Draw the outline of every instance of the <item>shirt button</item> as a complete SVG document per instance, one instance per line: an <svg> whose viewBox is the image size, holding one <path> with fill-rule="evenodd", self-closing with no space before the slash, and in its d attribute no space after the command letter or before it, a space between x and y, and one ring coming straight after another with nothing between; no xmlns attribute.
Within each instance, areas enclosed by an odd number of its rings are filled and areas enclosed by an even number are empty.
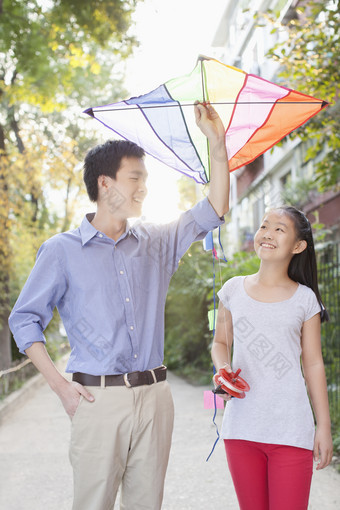
<svg viewBox="0 0 340 510"><path fill-rule="evenodd" d="M136 353L134 356L135 359L138 357Z"/></svg>
<svg viewBox="0 0 340 510"><path fill-rule="evenodd" d="M125 271L121 270L118 272L122 275L125 273L123 272Z"/></svg>
<svg viewBox="0 0 340 510"><path fill-rule="evenodd" d="M128 297L124 300L127 302L130 302L130 299Z"/></svg>
<svg viewBox="0 0 340 510"><path fill-rule="evenodd" d="M100 233L99 236L101 239L103 236L103 234Z"/></svg>
<svg viewBox="0 0 340 510"><path fill-rule="evenodd" d="M134 330L134 326L130 326L130 330Z"/></svg>

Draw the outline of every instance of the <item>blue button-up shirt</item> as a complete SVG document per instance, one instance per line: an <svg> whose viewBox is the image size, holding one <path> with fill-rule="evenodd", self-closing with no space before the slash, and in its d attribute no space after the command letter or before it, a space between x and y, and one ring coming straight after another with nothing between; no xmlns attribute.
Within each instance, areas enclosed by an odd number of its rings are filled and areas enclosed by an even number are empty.
<svg viewBox="0 0 340 510"><path fill-rule="evenodd" d="M194 241L204 238L208 232L224 222L217 215L208 200L204 199L190 210L182 214L179 219L167 225L139 224L131 228L127 227L126 231L116 242L94 228L91 222L93 215L87 215L77 229L56 235L45 242L39 250L35 265L10 315L9 324L19 349L22 353L35 342L45 342L44 331L52 317L54 307L57 306L69 339L71 350L66 372L82 372L94 375L118 374L157 367L163 363L164 335L164 310L167 291L171 277L176 270L180 259Z"/></svg>

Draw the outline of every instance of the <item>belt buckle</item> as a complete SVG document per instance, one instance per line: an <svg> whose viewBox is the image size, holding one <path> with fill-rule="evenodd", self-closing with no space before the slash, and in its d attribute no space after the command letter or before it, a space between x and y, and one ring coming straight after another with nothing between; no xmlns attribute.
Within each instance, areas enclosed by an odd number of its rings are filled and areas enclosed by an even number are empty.
<svg viewBox="0 0 340 510"><path fill-rule="evenodd" d="M130 382L128 376L130 375L127 373L125 373L123 377L124 382L126 387L129 388L133 387L132 386Z"/></svg>
<svg viewBox="0 0 340 510"><path fill-rule="evenodd" d="M154 371L155 370L151 369L148 372L151 374L152 378L152 382L149 384L156 384L158 382Z"/></svg>

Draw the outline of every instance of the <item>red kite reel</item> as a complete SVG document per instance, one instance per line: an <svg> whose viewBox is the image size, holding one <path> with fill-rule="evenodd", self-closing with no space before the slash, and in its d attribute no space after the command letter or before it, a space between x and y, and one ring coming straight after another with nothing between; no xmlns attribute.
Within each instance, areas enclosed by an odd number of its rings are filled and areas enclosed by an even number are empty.
<svg viewBox="0 0 340 510"><path fill-rule="evenodd" d="M234 397L243 399L246 395L244 393L249 391L250 387L244 379L239 376L241 369L238 369L235 373L231 371L229 373L225 368L221 368L218 373L214 375L213 380L217 386L213 392L218 394L225 393L225 392Z"/></svg>

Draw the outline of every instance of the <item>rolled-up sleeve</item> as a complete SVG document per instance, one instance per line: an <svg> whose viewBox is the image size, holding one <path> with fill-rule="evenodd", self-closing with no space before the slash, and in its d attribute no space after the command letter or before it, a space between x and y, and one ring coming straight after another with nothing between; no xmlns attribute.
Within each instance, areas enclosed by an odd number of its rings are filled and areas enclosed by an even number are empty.
<svg viewBox="0 0 340 510"><path fill-rule="evenodd" d="M202 229L202 233L207 234L209 231L213 230L219 226L224 223L224 217L219 217L212 206L207 198L206 198L196 204L190 211L194 218L196 222Z"/></svg>
<svg viewBox="0 0 340 510"><path fill-rule="evenodd" d="M219 217L207 198L199 202L191 209L183 213L178 220L170 224L166 227L167 261L167 266L172 275L177 268L179 261L189 248L193 242L204 239L208 232L216 228L224 223L224 217Z"/></svg>
<svg viewBox="0 0 340 510"><path fill-rule="evenodd" d="M66 289L66 279L64 275L60 261L57 254L56 244L52 238L41 246L38 252L35 264L14 306L9 318L9 325L14 337L16 343L20 352L25 354L25 350L35 342L47 343L43 332L53 316L53 310L62 297Z"/></svg>

